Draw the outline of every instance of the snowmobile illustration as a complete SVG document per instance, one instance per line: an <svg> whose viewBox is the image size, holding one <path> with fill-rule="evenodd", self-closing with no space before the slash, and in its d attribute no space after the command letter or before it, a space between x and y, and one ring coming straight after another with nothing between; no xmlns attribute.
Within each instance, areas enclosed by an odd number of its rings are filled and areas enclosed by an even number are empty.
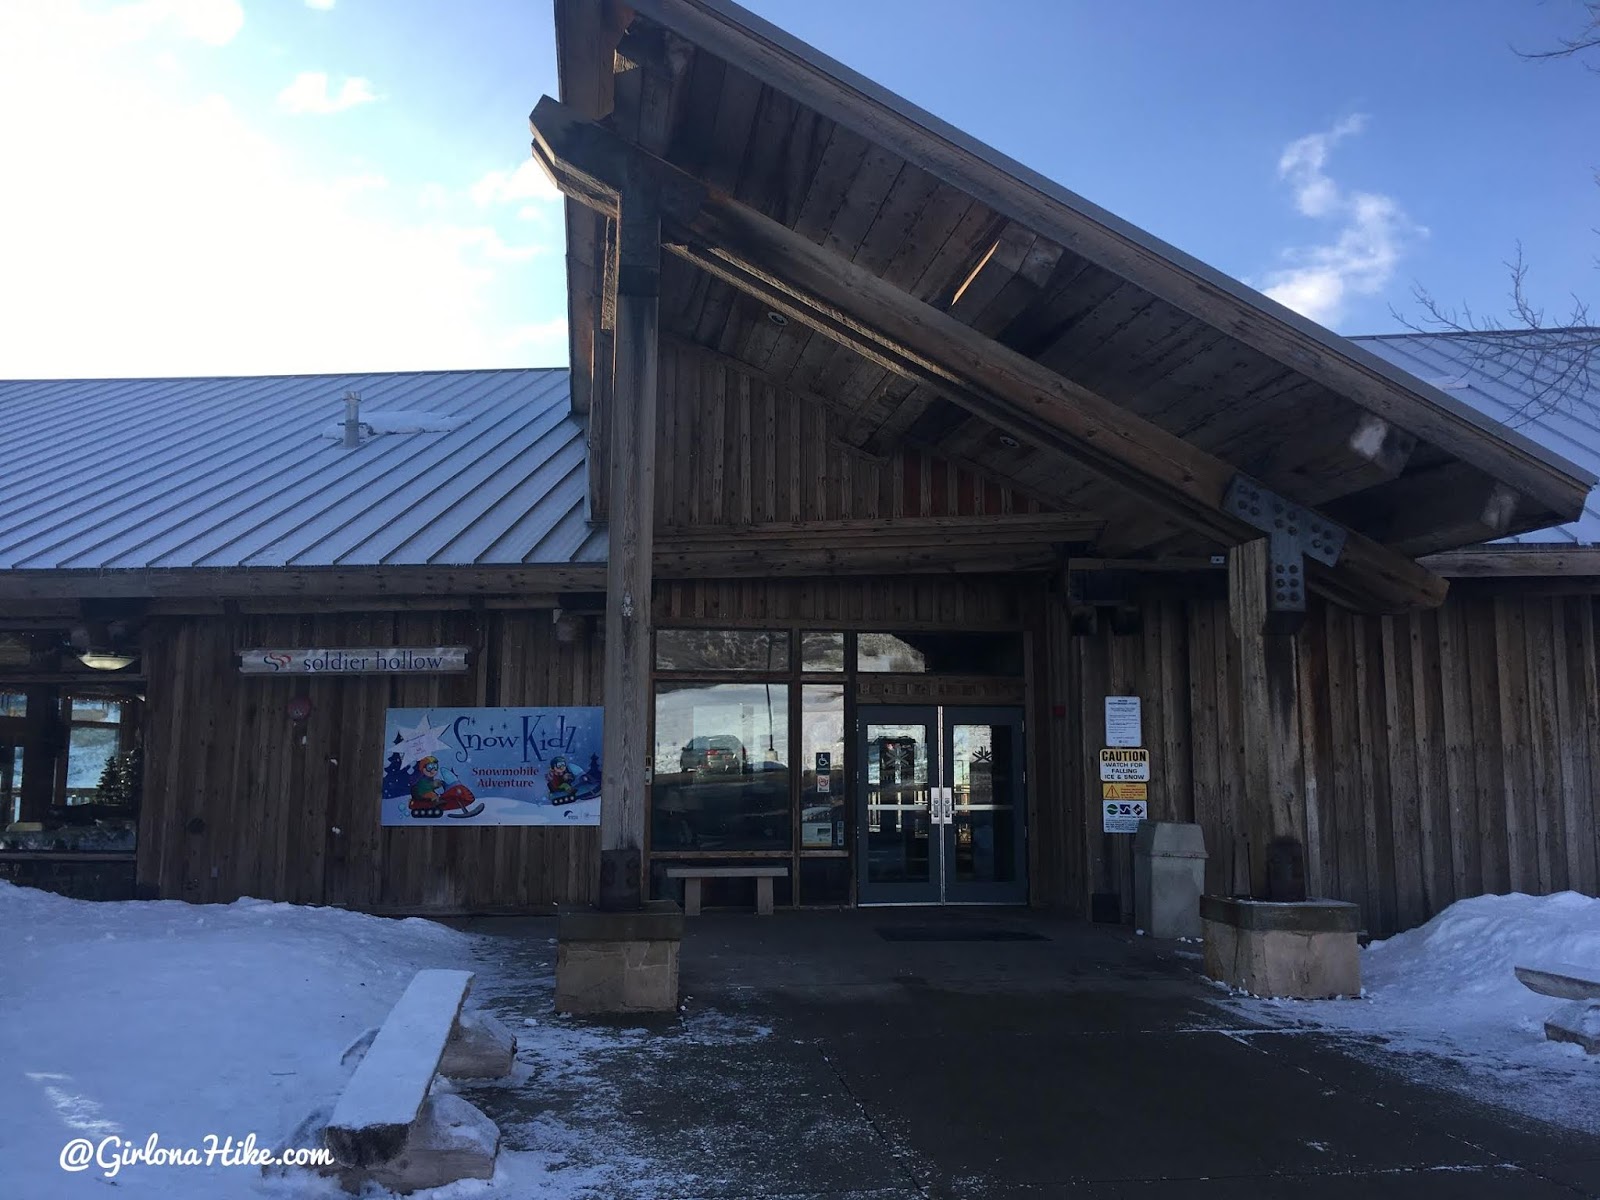
<svg viewBox="0 0 1600 1200"><path fill-rule="evenodd" d="M430 755L421 759L417 764L418 777L412 788L409 811L413 818L431 819L446 816L461 819L476 816L484 810L484 806L465 785L459 782L446 783L438 759Z"/></svg>
<svg viewBox="0 0 1600 1200"><path fill-rule="evenodd" d="M601 777L598 756L591 755L589 767L581 776L576 776L564 756L554 758L546 775L547 795L552 806L574 803L597 796L600 791Z"/></svg>

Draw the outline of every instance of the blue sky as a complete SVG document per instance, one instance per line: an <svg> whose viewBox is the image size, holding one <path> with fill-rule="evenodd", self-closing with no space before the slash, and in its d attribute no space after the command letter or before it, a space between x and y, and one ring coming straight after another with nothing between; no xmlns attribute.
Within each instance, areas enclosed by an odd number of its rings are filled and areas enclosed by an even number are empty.
<svg viewBox="0 0 1600 1200"><path fill-rule="evenodd" d="M247 373L555 364L565 360L561 206L527 159L526 111L556 84L549 3L519 0L9 0L0 6L0 93L8 180L0 190L6 284L0 291L0 376ZM1525 63L1511 46L1542 47L1582 22L1578 0L1351 0L1315 5L1243 0L1125 4L1027 0L752 0L754 10L879 82L1157 235L1348 334L1395 329L1390 307L1414 315L1413 283L1489 314L1505 308L1505 260L1522 240L1534 295L1556 315L1597 287L1600 76L1573 62Z"/></svg>

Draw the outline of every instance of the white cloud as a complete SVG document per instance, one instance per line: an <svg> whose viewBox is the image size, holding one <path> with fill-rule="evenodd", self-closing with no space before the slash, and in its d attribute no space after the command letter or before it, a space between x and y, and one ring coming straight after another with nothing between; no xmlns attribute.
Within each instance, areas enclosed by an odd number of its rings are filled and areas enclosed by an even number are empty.
<svg viewBox="0 0 1600 1200"><path fill-rule="evenodd" d="M1279 176L1292 186L1296 209L1307 218L1338 223L1337 232L1324 243L1290 249L1283 256L1288 265L1265 277L1265 294L1315 321L1329 325L1339 320L1350 297L1378 294L1389 283L1408 245L1427 231L1410 220L1393 196L1344 188L1327 171L1327 163L1336 144L1365 130L1366 118L1359 114L1344 118L1328 130L1297 139L1286 147L1279 159Z"/></svg>
<svg viewBox="0 0 1600 1200"><path fill-rule="evenodd" d="M299 114L329 114L374 101L378 98L369 80L355 76L345 78L336 93L329 92L329 77L325 72L301 72L278 96L278 106L286 111Z"/></svg>
<svg viewBox="0 0 1600 1200"><path fill-rule="evenodd" d="M515 168L491 170L479 179L470 189L471 198L480 209L523 201L534 201L539 204L560 202L561 195L542 168L530 157ZM521 205L518 210L519 218L536 219L543 215L543 211L535 205Z"/></svg>
<svg viewBox="0 0 1600 1200"><path fill-rule="evenodd" d="M541 291L526 272L540 255L558 265L559 234L520 224L509 211L476 208L469 196L473 178L439 176L450 210L425 210L416 203L417 185L391 183L384 162L319 171L307 156L315 142L297 149L277 141L242 107L221 94L203 94L152 65L164 43L130 57L119 17L70 0L11 6L0 1L0 109L31 114L7 130L7 168L28 185L0 188L0 228L10 230L0 300L0 377L95 375L230 374L477 367L565 361L564 338L556 354L544 352L556 335L515 323L552 315L563 307L559 281ZM189 39L176 53L211 53L193 42L192 27L174 27L150 37ZM127 137L96 138L107 112L116 112ZM498 305L499 295L515 290L515 301Z"/></svg>

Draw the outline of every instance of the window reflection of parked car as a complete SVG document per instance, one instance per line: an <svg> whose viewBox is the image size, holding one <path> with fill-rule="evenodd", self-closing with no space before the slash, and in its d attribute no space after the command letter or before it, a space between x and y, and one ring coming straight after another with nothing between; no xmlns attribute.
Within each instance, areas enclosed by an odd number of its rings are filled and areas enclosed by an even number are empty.
<svg viewBox="0 0 1600 1200"><path fill-rule="evenodd" d="M745 766L745 750L740 740L727 734L693 738L683 748L680 761L680 770L699 776L743 773Z"/></svg>
<svg viewBox="0 0 1600 1200"><path fill-rule="evenodd" d="M680 751L680 776L656 778L653 839L658 846L743 849L762 849L782 846L790 838L789 766L775 757L750 757L742 741L730 735L714 735L692 738Z"/></svg>

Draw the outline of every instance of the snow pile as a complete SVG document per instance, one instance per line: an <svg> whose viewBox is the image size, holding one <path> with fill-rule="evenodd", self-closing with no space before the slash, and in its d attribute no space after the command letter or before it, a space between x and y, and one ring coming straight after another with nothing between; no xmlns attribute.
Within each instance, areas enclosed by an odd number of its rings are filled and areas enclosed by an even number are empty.
<svg viewBox="0 0 1600 1200"><path fill-rule="evenodd" d="M473 939L428 921L388 920L348 912L245 900L226 906L193 906L181 902L91 903L0 883L0 1071L0 1175L6 1195L31 1197L103 1194L108 1181L97 1166L69 1175L57 1159L68 1139L118 1136L141 1146L152 1132L164 1147L204 1149L206 1133L241 1140L251 1133L268 1150L320 1105L332 1104L348 1075L340 1053L365 1030L381 1022L418 968L471 965ZM120 1195L186 1198L260 1195L265 1185L258 1170L244 1166L186 1167L126 1167L114 1178ZM289 1194L337 1195L337 1189L301 1175Z"/></svg>
<svg viewBox="0 0 1600 1200"><path fill-rule="evenodd" d="M1418 1074L1447 1085L1457 1077L1440 1064L1460 1064L1481 1096L1545 1119L1600 1133L1600 1106L1593 1098L1600 1081L1600 1061L1573 1045L1546 1041L1542 1023L1564 1002L1532 992L1515 977L1513 967L1571 964L1600 972L1600 899L1569 892L1549 896L1511 895L1480 896L1455 903L1423 926L1366 947L1361 956L1363 1000L1300 1001L1240 1000L1230 1002L1246 1015L1276 1026L1299 1026L1362 1035Z"/></svg>
<svg viewBox="0 0 1600 1200"><path fill-rule="evenodd" d="M1567 892L1548 896L1513 895L1477 897L1458 902L1421 927L1369 946L1362 956L1363 981L1368 995L1394 1025L1423 1031L1432 1028L1543 1038L1543 1021L1559 1002L1529 990L1514 976L1514 966L1551 966L1567 962L1600 972L1600 899Z"/></svg>
<svg viewBox="0 0 1600 1200"><path fill-rule="evenodd" d="M354 1070L353 1048L386 1018L418 969L437 967L474 970L471 1004L501 1018L519 1037L519 1052L511 1080L435 1082L435 1094L459 1092L500 1125L500 1151L493 1180L465 1180L426 1194L442 1200L557 1198L696 1194L694 1164L664 1162L629 1093L639 1071L671 1071L676 1043L727 1045L768 1037L767 1028L706 1011L651 1029L605 1027L550 1014L555 946L541 938L462 933L421 919L392 920L343 911L250 900L204 907L178 902L83 902L0 883L0 1197L120 1196L169 1200L332 1199L343 1195L332 1182L301 1170L265 1177L256 1166L125 1165L110 1179L99 1165L69 1173L59 1166L63 1148L72 1138L142 1147L154 1133L162 1150L205 1150L207 1134L240 1142L252 1135L263 1153L293 1145L292 1135L313 1113L330 1111Z"/></svg>

